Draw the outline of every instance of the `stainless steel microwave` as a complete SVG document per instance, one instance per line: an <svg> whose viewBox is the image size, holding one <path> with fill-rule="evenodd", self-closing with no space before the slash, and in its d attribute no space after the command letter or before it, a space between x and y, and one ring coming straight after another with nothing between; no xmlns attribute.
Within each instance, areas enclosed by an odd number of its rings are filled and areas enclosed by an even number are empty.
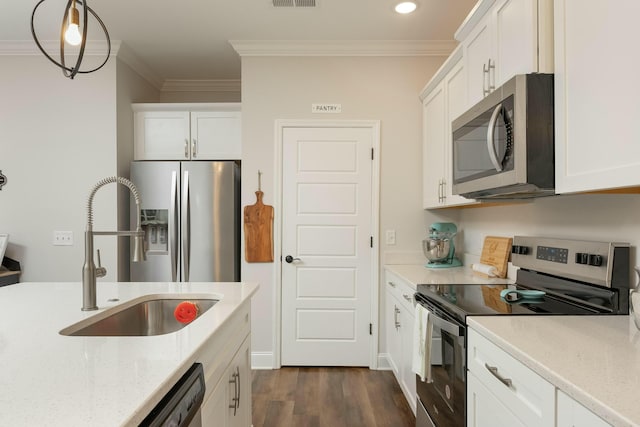
<svg viewBox="0 0 640 427"><path fill-rule="evenodd" d="M452 192L473 199L518 199L554 195L554 147L553 74L524 74L517 75L488 95L476 105L452 122Z"/></svg>

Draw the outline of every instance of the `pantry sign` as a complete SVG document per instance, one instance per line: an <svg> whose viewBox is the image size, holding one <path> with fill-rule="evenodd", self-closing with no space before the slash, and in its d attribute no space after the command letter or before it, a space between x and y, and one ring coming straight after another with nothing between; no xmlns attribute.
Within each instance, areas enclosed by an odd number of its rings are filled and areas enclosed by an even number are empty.
<svg viewBox="0 0 640 427"><path fill-rule="evenodd" d="M312 104L312 113L327 113L331 114L332 113L336 114L337 113L341 113L341 104Z"/></svg>

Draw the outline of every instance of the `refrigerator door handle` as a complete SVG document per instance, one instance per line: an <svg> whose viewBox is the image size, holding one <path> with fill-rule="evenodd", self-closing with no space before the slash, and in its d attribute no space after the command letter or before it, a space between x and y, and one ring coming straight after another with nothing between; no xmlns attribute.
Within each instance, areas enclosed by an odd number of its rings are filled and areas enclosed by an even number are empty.
<svg viewBox="0 0 640 427"><path fill-rule="evenodd" d="M177 264L178 260L177 241L177 206L177 195L178 189L177 172L173 170L171 181L171 189L169 211L169 230L168 234L169 242L169 254L171 266L171 275L173 283L177 281Z"/></svg>
<svg viewBox="0 0 640 427"><path fill-rule="evenodd" d="M183 181L182 206L182 228L181 232L182 240L183 281L189 282L190 233L190 217L189 182L189 172L184 170Z"/></svg>

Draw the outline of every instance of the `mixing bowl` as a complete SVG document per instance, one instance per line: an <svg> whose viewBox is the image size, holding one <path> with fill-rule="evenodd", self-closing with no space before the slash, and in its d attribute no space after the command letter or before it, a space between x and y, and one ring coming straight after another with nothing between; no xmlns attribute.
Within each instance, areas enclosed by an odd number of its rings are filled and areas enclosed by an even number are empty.
<svg viewBox="0 0 640 427"><path fill-rule="evenodd" d="M444 262L448 260L450 255L451 245L452 242L450 236L445 238L427 238L422 241L423 251L426 258L431 262Z"/></svg>

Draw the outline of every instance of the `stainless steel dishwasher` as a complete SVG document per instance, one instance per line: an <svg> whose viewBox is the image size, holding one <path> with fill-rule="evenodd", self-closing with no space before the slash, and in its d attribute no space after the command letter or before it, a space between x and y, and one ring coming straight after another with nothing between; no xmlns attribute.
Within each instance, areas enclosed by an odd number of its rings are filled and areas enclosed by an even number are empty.
<svg viewBox="0 0 640 427"><path fill-rule="evenodd" d="M139 426L144 427L202 427L200 409L204 398L205 390L205 384L202 364L196 362L181 378L163 398L143 421Z"/></svg>

